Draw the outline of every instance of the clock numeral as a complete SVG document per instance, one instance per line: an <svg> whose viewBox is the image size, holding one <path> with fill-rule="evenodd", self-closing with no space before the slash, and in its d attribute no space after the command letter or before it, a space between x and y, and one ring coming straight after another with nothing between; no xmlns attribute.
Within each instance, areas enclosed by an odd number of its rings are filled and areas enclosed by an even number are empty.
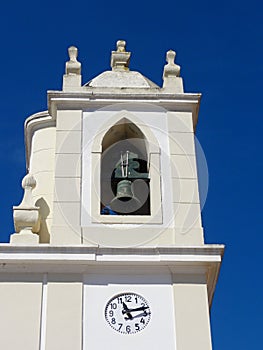
<svg viewBox="0 0 263 350"><path fill-rule="evenodd" d="M140 330L140 327L138 323L136 323L135 326L135 330L138 331Z"/></svg>
<svg viewBox="0 0 263 350"><path fill-rule="evenodd" d="M116 319L114 318L112 318L111 321L112 324L116 324Z"/></svg>
<svg viewBox="0 0 263 350"><path fill-rule="evenodd" d="M120 331L123 325L122 323L118 323L119 326L118 331Z"/></svg>
<svg viewBox="0 0 263 350"><path fill-rule="evenodd" d="M145 324L145 321L143 317L142 317L140 321L140 323Z"/></svg>
<svg viewBox="0 0 263 350"><path fill-rule="evenodd" d="M127 302L131 302L132 300L131 301L132 297L127 295L125 297L125 301Z"/></svg>
<svg viewBox="0 0 263 350"><path fill-rule="evenodd" d="M119 298L116 300L118 300L118 304L122 304L123 302L121 297L117 297Z"/></svg>
<svg viewBox="0 0 263 350"><path fill-rule="evenodd" d="M110 310L109 312L109 316L112 317L113 317L114 313L113 310Z"/></svg>
<svg viewBox="0 0 263 350"><path fill-rule="evenodd" d="M136 305L138 303L138 299L136 295L134 299L135 299Z"/></svg>
<svg viewBox="0 0 263 350"><path fill-rule="evenodd" d="M141 306L144 307L145 305L144 301L143 303L142 301Z"/></svg>
<svg viewBox="0 0 263 350"><path fill-rule="evenodd" d="M127 325L129 326L126 326L126 332L129 333L131 332L131 326Z"/></svg>
<svg viewBox="0 0 263 350"><path fill-rule="evenodd" d="M110 304L111 308L112 309L117 309L117 304L116 303L112 303Z"/></svg>

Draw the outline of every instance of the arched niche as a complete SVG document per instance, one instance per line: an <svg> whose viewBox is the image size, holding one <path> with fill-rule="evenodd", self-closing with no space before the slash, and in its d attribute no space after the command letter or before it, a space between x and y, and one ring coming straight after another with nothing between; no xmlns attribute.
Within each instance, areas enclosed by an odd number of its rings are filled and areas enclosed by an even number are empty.
<svg viewBox="0 0 263 350"><path fill-rule="evenodd" d="M162 223L161 185L160 180L160 152L159 145L149 126L148 126L128 111L121 111L115 115L103 125L93 141L92 150L92 187L91 191L92 221L104 223ZM142 174L141 178L141 189L136 191L144 194L147 186L147 197L143 196L143 200L139 199L144 205L141 211L128 212L109 215L102 211L104 207L108 205L117 194L117 185L112 180L116 168L116 164L120 161L121 155L126 156L126 150L137 155L135 162L139 161L139 168L134 170ZM147 180L144 174L147 174Z"/></svg>
<svg viewBox="0 0 263 350"><path fill-rule="evenodd" d="M150 204L150 185L148 143L145 136L138 126L126 118L122 118L109 129L104 136L102 142L101 171L101 215L150 215L151 211Z"/></svg>

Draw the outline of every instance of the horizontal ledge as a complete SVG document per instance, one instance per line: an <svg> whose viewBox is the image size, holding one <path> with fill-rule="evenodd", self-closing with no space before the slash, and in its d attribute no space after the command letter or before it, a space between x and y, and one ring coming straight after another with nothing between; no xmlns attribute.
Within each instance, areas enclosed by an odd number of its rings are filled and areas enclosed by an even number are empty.
<svg viewBox="0 0 263 350"><path fill-rule="evenodd" d="M159 98L162 100L198 100L198 102L201 98L201 93L165 93L157 91L145 91L145 89L119 89L119 91L111 88L106 90L98 89L94 89L91 91L85 90L70 92L57 91L51 90L47 91L49 97L52 98L75 99L97 99L102 98L113 99L126 97L130 100L134 97L146 98L144 99L155 98L153 99Z"/></svg>
<svg viewBox="0 0 263 350"><path fill-rule="evenodd" d="M224 245L209 245L190 247L183 246L126 248L114 248L91 246L53 246L46 244L38 246L24 246L20 245L0 244L0 271L2 274L19 273L45 273L49 272L68 273L75 273L79 274L96 272L97 268L104 273L106 267L114 267L118 269L131 269L139 268L139 271L144 268L157 274L158 268L168 268L173 275L185 274L191 276L202 274L206 274L209 304L211 305L224 251Z"/></svg>
<svg viewBox="0 0 263 350"><path fill-rule="evenodd" d="M158 262L170 263L187 262L221 262L221 255L210 255L212 256L202 255L197 256L191 255L124 255L114 255L78 254L34 254L30 253L22 254L19 253L15 254L6 254L0 253L0 264L4 262L11 262L15 261L26 262L46 262L63 263L67 262L80 264L89 262L103 262L108 263L117 262L124 263L126 262L130 264L134 262L140 263L151 262L151 263Z"/></svg>
<svg viewBox="0 0 263 350"><path fill-rule="evenodd" d="M147 101L148 104L151 103L162 107L168 110L170 106L176 104L181 106L183 105L187 106L187 105L192 107L199 104L200 101L197 99L162 99L157 96L149 96L141 97L128 94L124 96L116 96L108 98L108 99L103 96L95 98L96 97L90 98L87 97L85 98L80 97L78 98L50 97L49 102L49 107L51 102L57 105L70 106L71 110L75 107L77 109L83 109L84 106L91 107L97 107L101 108L110 104L123 103L142 103Z"/></svg>
<svg viewBox="0 0 263 350"><path fill-rule="evenodd" d="M124 247L122 248L116 247L80 246L54 246L46 244L35 246L1 244L0 247L0 261L5 258L10 259L17 259L18 255L19 258L40 260L40 257L50 260L50 259L75 260L79 259L84 261L89 260L93 260L100 261L109 259L111 262L114 257L117 261L125 259L132 260L144 259L156 261L166 260L173 261L191 261L193 260L208 261L218 256L223 256L224 250L224 245L212 245L196 246L192 247L188 246L136 247Z"/></svg>

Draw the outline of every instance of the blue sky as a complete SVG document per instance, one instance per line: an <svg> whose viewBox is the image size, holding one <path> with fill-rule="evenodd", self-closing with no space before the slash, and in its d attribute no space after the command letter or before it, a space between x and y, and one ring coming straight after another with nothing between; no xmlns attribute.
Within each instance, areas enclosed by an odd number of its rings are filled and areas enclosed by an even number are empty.
<svg viewBox="0 0 263 350"><path fill-rule="evenodd" d="M22 194L20 182L25 172L23 122L28 115L46 109L46 90L60 90L68 46L75 45L79 48L79 59L82 63L83 83L109 68L110 51L114 49L116 40L124 38L127 42L127 50L132 51L131 69L138 70L158 85L162 84L162 73L166 50L173 49L177 52L177 62L180 66L186 92L199 92L203 94L196 136L204 149L209 169L210 181L208 197L203 213L206 243L226 243L226 251L211 313L214 349L260 349L263 316L263 283L260 278L261 272L261 246L263 242L262 219L262 189L263 151L261 129L263 125L261 104L262 98L263 65L262 61L263 43L263 6L259 1L225 0L218 2L203 0L168 1L164 2L142 1L125 2L117 0L113 2L82 0L77 2L48 0L44 2L16 1L1 4L0 22L1 44L1 143L0 158L2 167L1 176L2 192L0 198L1 229L0 240L7 243L9 234L13 232L12 206L19 204Z"/></svg>

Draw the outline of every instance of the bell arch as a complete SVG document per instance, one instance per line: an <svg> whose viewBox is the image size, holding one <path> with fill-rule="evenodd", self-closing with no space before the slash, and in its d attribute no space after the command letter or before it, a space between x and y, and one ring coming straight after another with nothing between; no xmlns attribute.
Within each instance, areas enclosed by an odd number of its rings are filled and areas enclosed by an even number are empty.
<svg viewBox="0 0 263 350"><path fill-rule="evenodd" d="M112 126L116 125L123 119L127 119L137 127L144 136L147 141L147 145L149 154L152 153L160 153L159 143L149 126L147 125L140 119L132 113L126 110L122 110L107 120L99 130L94 138L92 145L92 153L98 153L102 152L102 142L106 133L109 131Z"/></svg>
<svg viewBox="0 0 263 350"><path fill-rule="evenodd" d="M145 136L139 128L127 118L122 118L107 131L102 140L101 173L101 214L106 215L150 215L150 178L149 174L148 143Z"/></svg>
<svg viewBox="0 0 263 350"><path fill-rule="evenodd" d="M160 175L160 154L159 145L155 137L149 127L132 114L126 111L122 111L114 116L104 124L100 131L95 138L92 147L93 180L93 184L96 183L92 192L94 194L92 199L93 213L92 217L96 221L114 223L122 222L133 223L139 223L151 221L160 223L162 221Z"/></svg>

